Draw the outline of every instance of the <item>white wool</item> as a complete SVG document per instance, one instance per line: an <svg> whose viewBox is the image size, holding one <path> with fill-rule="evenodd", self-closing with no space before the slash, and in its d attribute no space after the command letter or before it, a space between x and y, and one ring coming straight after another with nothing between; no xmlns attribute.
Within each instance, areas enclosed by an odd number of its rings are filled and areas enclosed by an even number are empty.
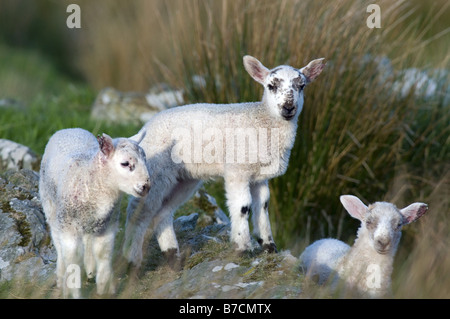
<svg viewBox="0 0 450 319"><path fill-rule="evenodd" d="M96 277L97 293L114 292L114 285L112 281L111 260L115 234L117 230L117 215L113 212L121 191L136 196L144 196L149 190L149 176L145 162L145 153L136 142L123 138L113 140L105 134L97 140L90 132L77 128L58 131L50 139L46 147L41 164L39 191L42 204L58 256L57 265L58 286L62 288L65 296L80 297L79 288L66 285L67 269L75 265L80 268L84 258L84 264L88 277Z"/></svg>
<svg viewBox="0 0 450 319"><path fill-rule="evenodd" d="M352 247L336 239L321 239L308 246L300 256L301 265L307 277L318 276L318 284L328 282L332 284L332 288L336 289L338 283L343 283L344 292L355 291L359 294L366 297L382 297L391 294L391 278L394 257L400 240L402 226L408 224L422 216L427 210L427 205L423 203L414 203L400 210L392 204L387 202L377 202L367 207L356 197L349 195L343 195L340 200L351 216L362 221L355 242Z"/></svg>
<svg viewBox="0 0 450 319"><path fill-rule="evenodd" d="M182 106L160 112L150 119L132 140L141 140L140 144L147 153L147 164L152 174L153 187L142 207L137 200L132 200L129 205L124 250L125 257L138 266L142 259L142 245L147 227L155 231L161 249L169 255L178 254L178 244L173 230L172 213L195 192L203 180L219 177L224 178L227 203L231 219L231 240L239 251L253 250L248 222L250 208L253 215L254 233L264 250L277 251L272 236L268 214L268 205L269 195L268 180L285 173L296 134L298 117L303 107L303 88L320 74L324 66L323 59L314 60L301 70L288 66L282 66L269 70L253 57L245 56L243 64L251 76L265 88L261 102L226 104L198 104Z"/></svg>

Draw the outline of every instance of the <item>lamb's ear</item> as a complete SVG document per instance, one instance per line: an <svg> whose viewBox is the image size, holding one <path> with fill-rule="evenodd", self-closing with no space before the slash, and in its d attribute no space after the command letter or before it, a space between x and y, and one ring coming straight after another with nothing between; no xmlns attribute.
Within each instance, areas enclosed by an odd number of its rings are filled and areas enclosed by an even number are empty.
<svg viewBox="0 0 450 319"><path fill-rule="evenodd" d="M305 75L307 79L307 83L314 81L317 76L321 73L324 68L326 63L324 58L319 58L321 59L316 59L311 61L308 65L300 69L300 72L304 74Z"/></svg>
<svg viewBox="0 0 450 319"><path fill-rule="evenodd" d="M416 202L400 210L400 213L404 216L405 220L405 224L408 224L416 220L426 213L428 209L428 205L424 203Z"/></svg>
<svg viewBox="0 0 450 319"><path fill-rule="evenodd" d="M97 138L101 152L108 158L112 155L114 151L114 147L113 142L111 137L104 133L103 132L102 136L97 136Z"/></svg>
<svg viewBox="0 0 450 319"><path fill-rule="evenodd" d="M253 79L261 84L264 84L264 81L268 74L269 74L270 70L265 67L260 61L253 57L248 55L247 55L243 57L244 66L247 72L250 74Z"/></svg>
<svg viewBox="0 0 450 319"><path fill-rule="evenodd" d="M360 199L355 196L351 195L341 195L340 198L341 203L351 216L362 221L364 220L364 217L368 209L368 208Z"/></svg>
<svg viewBox="0 0 450 319"><path fill-rule="evenodd" d="M130 137L129 139L136 142L138 144L140 144L143 139L145 138L146 134L147 131L143 129L142 129L135 135Z"/></svg>

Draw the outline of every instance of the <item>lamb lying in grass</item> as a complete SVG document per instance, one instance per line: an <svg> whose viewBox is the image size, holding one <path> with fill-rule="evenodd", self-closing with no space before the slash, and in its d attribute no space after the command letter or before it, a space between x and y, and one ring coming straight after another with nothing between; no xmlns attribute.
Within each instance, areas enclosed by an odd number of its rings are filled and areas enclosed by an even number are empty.
<svg viewBox="0 0 450 319"><path fill-rule="evenodd" d="M219 176L224 178L227 203L231 219L231 240L239 251L252 250L248 219L251 208L255 235L264 250L275 252L276 247L272 236L268 213L269 190L268 180L285 173L296 134L298 117L303 107L303 89L319 75L324 67L323 59L312 60L307 66L299 69L284 65L269 70L253 57L244 56L244 67L252 78L265 87L261 102L229 104L201 104L181 106L160 112L147 122L137 135L130 138L140 142L147 155L147 163L152 174L153 187L143 204L139 199L132 199L127 209L128 213L124 249L124 257L137 266L141 265L144 236L148 227L155 230L160 249L171 258L180 252L174 231L172 213L192 195L204 180Z"/></svg>
<svg viewBox="0 0 450 319"><path fill-rule="evenodd" d="M414 203L400 210L390 203L384 202L377 202L368 206L364 205L357 197L350 195L342 195L340 201L351 216L361 221L361 225L358 230L357 239L352 247L336 239L321 239L307 247L300 257L302 267L308 277L318 279L319 284L331 282L333 290L337 288L339 283L343 283L344 291L348 292L355 289L358 294L369 297L382 297L390 294L391 277L394 258L401 236L401 230L403 226L416 220L427 212L428 206L423 203Z"/></svg>
<svg viewBox="0 0 450 319"><path fill-rule="evenodd" d="M82 256L88 277L95 277L99 294L114 292L111 264L115 234L117 230L117 217L113 209L121 191L140 198L149 192L149 176L145 162L145 153L136 142L123 138L113 140L105 134L97 139L87 131L78 128L58 131L49 140L42 159L39 186L40 197L58 257L57 262L57 285L63 289L64 296L80 297L79 287L75 284L79 278L66 284L66 278L82 264Z"/></svg>

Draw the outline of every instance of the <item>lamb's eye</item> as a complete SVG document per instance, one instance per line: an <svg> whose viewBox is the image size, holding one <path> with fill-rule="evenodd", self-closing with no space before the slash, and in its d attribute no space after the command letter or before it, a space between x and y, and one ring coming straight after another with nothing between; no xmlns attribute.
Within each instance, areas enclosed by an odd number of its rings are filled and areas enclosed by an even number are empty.
<svg viewBox="0 0 450 319"><path fill-rule="evenodd" d="M268 89L272 91L275 91L277 87L275 85L269 84L268 85Z"/></svg>
<svg viewBox="0 0 450 319"><path fill-rule="evenodd" d="M304 89L305 85L305 84L302 78L299 77L299 78L294 79L293 82L293 88L298 91L300 91Z"/></svg>
<svg viewBox="0 0 450 319"><path fill-rule="evenodd" d="M133 171L135 169L135 165L130 163L129 161L125 161L121 163L121 165L123 168L127 168L131 171Z"/></svg>

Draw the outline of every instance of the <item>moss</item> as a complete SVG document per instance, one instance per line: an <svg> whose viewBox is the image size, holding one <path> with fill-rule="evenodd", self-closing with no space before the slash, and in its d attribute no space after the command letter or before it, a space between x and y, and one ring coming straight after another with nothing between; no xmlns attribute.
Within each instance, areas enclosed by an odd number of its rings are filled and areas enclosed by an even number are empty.
<svg viewBox="0 0 450 319"><path fill-rule="evenodd" d="M217 258L224 259L230 253L231 245L229 242L218 243L214 241L209 241L202 247L201 251L200 251L192 255L186 260L185 269L189 269L203 262L211 260Z"/></svg>
<svg viewBox="0 0 450 319"><path fill-rule="evenodd" d="M2 213L6 213L14 219L16 225L17 231L21 234L22 238L18 245L24 247L28 246L31 240L32 235L30 226L26 219L26 215L13 209L11 206L10 201L12 198L16 198L20 200L29 200L33 197L27 192L21 191L21 189L17 187L11 190L12 194L0 198L0 209ZM0 190L1 194L7 194L5 186L5 181L1 178Z"/></svg>
<svg viewBox="0 0 450 319"><path fill-rule="evenodd" d="M42 159L42 156L38 155L37 154L37 159L36 161L32 163L32 170L36 172L39 172L40 170L41 163Z"/></svg>
<svg viewBox="0 0 450 319"><path fill-rule="evenodd" d="M10 217L14 219L16 226L17 230L22 237L21 241L18 244L19 246L24 247L28 246L31 240L32 234L31 229L29 224L26 220L25 214L13 210L9 203L10 202L2 201L0 204L0 208L2 213L8 213Z"/></svg>
<svg viewBox="0 0 450 319"><path fill-rule="evenodd" d="M34 196L31 196L30 192L38 192L39 176L36 172L28 169L23 169L19 171L14 171L10 170L4 173L4 178L9 184L14 185L15 195L10 197L16 197L22 200L19 196L24 196L23 200L24 199L30 199Z"/></svg>
<svg viewBox="0 0 450 319"><path fill-rule="evenodd" d="M200 196L196 197L194 197L193 201L194 205L201 209L207 213L210 214L214 214L215 210L219 207L216 207L218 206L211 204L206 195L206 191L202 188L198 192Z"/></svg>
<svg viewBox="0 0 450 319"><path fill-rule="evenodd" d="M52 239L50 233L50 228L48 224L47 223L45 224L46 230L46 234L44 238L42 239L40 244L39 247L47 247L51 245L52 241Z"/></svg>
<svg viewBox="0 0 450 319"><path fill-rule="evenodd" d="M251 282L267 280L267 279L279 266L281 260L280 256L273 254L261 254L262 257L259 263L248 270L243 276L243 282Z"/></svg>
<svg viewBox="0 0 450 319"><path fill-rule="evenodd" d="M14 219L16 226L17 230L20 234L22 237L21 241L18 244L19 246L24 247L28 246L31 241L32 234L31 229L29 224L26 220L26 215L20 212L18 212L12 209L10 205L9 204L10 209L3 212L8 212L10 216Z"/></svg>
<svg viewBox="0 0 450 319"><path fill-rule="evenodd" d="M36 254L34 252L30 251L31 252L28 252L16 258L14 262L16 263L20 263L24 261L33 257L36 257Z"/></svg>
<svg viewBox="0 0 450 319"><path fill-rule="evenodd" d="M213 224L215 217L214 213L218 207L210 203L207 197L207 193L203 187L198 190L199 196L194 196L189 200L177 209L174 215L175 220L178 216L187 215L194 213L198 213L199 217L197 223L197 229Z"/></svg>

